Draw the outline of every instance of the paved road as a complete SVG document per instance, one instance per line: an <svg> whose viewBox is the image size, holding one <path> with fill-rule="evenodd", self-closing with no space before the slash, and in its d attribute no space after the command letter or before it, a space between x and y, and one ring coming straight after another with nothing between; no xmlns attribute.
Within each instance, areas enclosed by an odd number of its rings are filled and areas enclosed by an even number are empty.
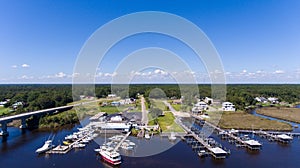
<svg viewBox="0 0 300 168"><path fill-rule="evenodd" d="M149 121L148 117L148 113L146 109L145 102L145 98L143 97L141 97L141 103L142 117L142 123L146 125L148 124L148 119Z"/></svg>

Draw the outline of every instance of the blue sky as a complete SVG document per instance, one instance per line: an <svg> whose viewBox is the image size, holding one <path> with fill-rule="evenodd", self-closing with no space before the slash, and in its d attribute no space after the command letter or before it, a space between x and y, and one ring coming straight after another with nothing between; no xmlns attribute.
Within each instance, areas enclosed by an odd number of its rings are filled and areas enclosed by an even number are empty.
<svg viewBox="0 0 300 168"><path fill-rule="evenodd" d="M263 1L257 0L223 0L188 1L170 0L163 1L143 0L124 0L120 1L114 0L93 1L29 0L0 0L0 83L68 83L72 81L73 71L77 56L81 48L89 37L101 26L114 19L130 13L144 11L159 11L172 13L182 17L192 22L202 29L214 45L220 55L226 74L227 83L300 83L300 2L296 0L285 1L281 0L267 0ZM209 82L204 65L187 46L183 45L176 39L162 35L148 33L130 37L123 40L113 47L100 64L96 77L99 82L109 82L111 77L115 75L114 69L123 58L133 51L146 47L158 47L165 48L174 52L182 58L191 67L191 71L199 83ZM167 75L154 68L136 74L135 80L142 82L170 82L169 78L163 78ZM138 77L144 73L143 78Z"/></svg>

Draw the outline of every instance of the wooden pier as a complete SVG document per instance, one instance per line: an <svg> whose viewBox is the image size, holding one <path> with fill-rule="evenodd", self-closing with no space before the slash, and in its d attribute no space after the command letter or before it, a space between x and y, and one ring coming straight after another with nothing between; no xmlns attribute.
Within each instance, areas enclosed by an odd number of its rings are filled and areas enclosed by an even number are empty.
<svg viewBox="0 0 300 168"><path fill-rule="evenodd" d="M206 121L205 124L211 127L215 130L219 132L217 133L222 133L222 136L224 136L231 142L235 143L237 147L247 147L249 149L254 150L258 150L260 149L262 145L257 141L253 140L245 140L235 135L235 133L237 133L240 131L238 130L233 130L236 132L231 131L227 131L220 128ZM193 115L193 117L199 120L204 120L201 117Z"/></svg>
<svg viewBox="0 0 300 168"><path fill-rule="evenodd" d="M117 151L122 144L127 138L131 133L131 131L129 131L123 138L116 146L113 151Z"/></svg>
<svg viewBox="0 0 300 168"><path fill-rule="evenodd" d="M178 124L182 126L182 127L188 134L185 136L190 136L194 138L196 140L196 144L192 145L193 150L194 149L198 149L199 148L203 150L204 149L206 149L210 155L217 159L222 159L227 158L225 157L231 153L229 152L228 152L219 147L213 146L211 146L206 140L205 141L203 136L202 138L200 133L200 136L198 135L193 131L187 127L181 122L178 122ZM184 137L183 139L185 139ZM193 142L195 142L194 140ZM198 144L199 142L199 146Z"/></svg>

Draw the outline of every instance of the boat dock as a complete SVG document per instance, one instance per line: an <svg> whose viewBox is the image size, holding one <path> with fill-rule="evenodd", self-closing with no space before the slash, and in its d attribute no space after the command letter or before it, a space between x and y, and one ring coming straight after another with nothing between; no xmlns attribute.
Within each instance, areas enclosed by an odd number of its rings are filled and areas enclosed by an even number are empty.
<svg viewBox="0 0 300 168"><path fill-rule="evenodd" d="M113 151L115 151L116 152L122 144L128 137L131 133L131 131L129 131L123 138L116 146Z"/></svg>
<svg viewBox="0 0 300 168"><path fill-rule="evenodd" d="M205 124L211 127L217 131L218 131L218 134L222 136L223 139L225 137L231 143L236 143L234 144L238 147L245 147L252 150L260 150L262 145L262 144L255 140L249 139L248 137L242 138L238 136L237 137L237 133L239 133L239 130L235 130L227 131L220 128L206 121ZM196 116L193 115L193 117L201 121L203 121L204 120L200 117Z"/></svg>
<svg viewBox="0 0 300 168"><path fill-rule="evenodd" d="M191 144L193 149L200 149L201 152L198 153L199 157L200 155L200 154L204 153L204 155L209 154L215 158L216 159L222 159L226 158L226 156L230 154L230 151L226 151L220 146L216 145L216 142L210 138L206 138L202 135L201 134L197 134L191 129L190 129L181 122L178 122L182 127L188 134L181 138L184 139L188 139L186 140L188 144ZM193 138L193 140L189 140L189 136ZM206 149L206 152L202 152L202 151ZM213 143L210 141L214 141Z"/></svg>
<svg viewBox="0 0 300 168"><path fill-rule="evenodd" d="M69 152L72 148L68 146L63 145L59 145L54 148L46 152L48 154L65 154Z"/></svg>

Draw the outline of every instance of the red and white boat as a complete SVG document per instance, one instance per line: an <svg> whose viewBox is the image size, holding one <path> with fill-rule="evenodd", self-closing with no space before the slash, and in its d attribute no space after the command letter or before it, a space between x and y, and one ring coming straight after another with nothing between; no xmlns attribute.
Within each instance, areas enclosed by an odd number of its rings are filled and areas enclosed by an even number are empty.
<svg viewBox="0 0 300 168"><path fill-rule="evenodd" d="M107 150L105 149L101 149L99 153L103 159L105 161L113 165L117 165L121 164L121 156L118 152L114 151Z"/></svg>

